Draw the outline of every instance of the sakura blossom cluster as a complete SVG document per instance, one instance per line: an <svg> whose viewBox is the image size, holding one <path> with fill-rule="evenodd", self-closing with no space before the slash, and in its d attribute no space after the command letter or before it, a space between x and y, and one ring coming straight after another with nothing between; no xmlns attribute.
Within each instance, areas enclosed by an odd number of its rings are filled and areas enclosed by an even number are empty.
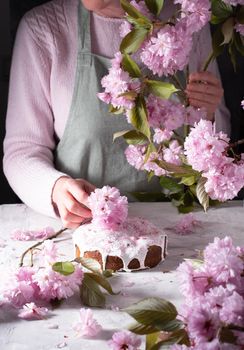
<svg viewBox="0 0 244 350"><path fill-rule="evenodd" d="M163 160L169 163L173 164L178 165L182 164L181 157L183 154L183 147L179 144L177 140L173 140L169 142L168 146L162 147L160 151L151 152L150 156L147 158L146 151L146 146L136 145L130 145L126 148L125 153L126 158L129 164L136 168L138 170L144 170L148 172L153 172L155 176L163 176L168 175L168 172L158 165L157 162Z"/></svg>
<svg viewBox="0 0 244 350"><path fill-rule="evenodd" d="M149 124L154 130L158 128L162 130L165 136L169 134L168 138L164 137L164 140L169 140L172 136L171 132L178 129L184 125L189 125L193 126L197 121L198 123L201 119L205 119L207 115L205 109L201 108L195 108L191 106L186 107L182 104L178 102L164 99L155 96L150 94L147 100L147 104L148 118Z"/></svg>
<svg viewBox="0 0 244 350"><path fill-rule="evenodd" d="M230 237L226 237L223 239L217 238L206 247L203 253L204 259L203 263L198 262L194 264L189 261L183 262L178 268L178 272L180 284L180 290L186 299L179 313L186 326L190 340L193 345L189 347L177 345L171 347L171 350L182 349L190 349L194 350L205 349L217 350L224 349L232 349L231 344L224 344L221 338L221 334L227 330L235 337L237 346L233 345L233 349L239 349L241 344L243 345L244 336L241 330L244 326L244 279L243 274L244 264L243 260L244 256L244 249L239 247L234 246Z"/></svg>
<svg viewBox="0 0 244 350"><path fill-rule="evenodd" d="M126 219L128 214L128 202L127 197L121 196L119 191L116 187L104 186L103 188L97 189L93 192L91 194L88 199L90 208L93 216L92 223L100 228L116 230Z"/></svg>
<svg viewBox="0 0 244 350"><path fill-rule="evenodd" d="M52 268L52 264L55 260L57 256L57 249L53 242L49 240L44 242L44 248L40 256L40 267L21 267L13 272L9 272L0 293L3 303L9 304L18 309L23 308L20 312L19 316L23 318L35 318L42 317L46 310L39 309L35 304L45 303L55 299L59 300L68 298L78 291L83 279L83 271L78 265L75 267L75 271L71 274L66 276L54 271Z"/></svg>
<svg viewBox="0 0 244 350"><path fill-rule="evenodd" d="M112 105L116 108L124 108L129 110L134 107L134 101L124 93L132 92L140 88L140 81L136 78L131 78L128 72L124 71L122 67L122 62L123 56L120 52L116 52L115 57L111 61L112 65L109 70L109 74L103 77L101 81L102 87L104 88L104 92L98 93L98 97L104 102Z"/></svg>
<svg viewBox="0 0 244 350"><path fill-rule="evenodd" d="M191 131L187 138L185 140L184 147L187 160L194 170L201 172L203 177L206 178L205 189L206 191L213 200L225 201L229 199L233 199L244 185L244 173L243 160L237 160L228 156L229 138L223 132L215 133L213 124L209 121L205 120L201 120Z"/></svg>
<svg viewBox="0 0 244 350"><path fill-rule="evenodd" d="M185 0L175 0L175 4L181 4L181 14L180 18L177 18L175 25L167 24L157 31L155 31L142 49L142 52L140 56L142 61L152 72L160 77L163 76L173 75L179 70L183 70L188 63L190 53L192 49L193 39L192 35L202 29L205 24L210 20L210 0L199 0L195 1Z"/></svg>

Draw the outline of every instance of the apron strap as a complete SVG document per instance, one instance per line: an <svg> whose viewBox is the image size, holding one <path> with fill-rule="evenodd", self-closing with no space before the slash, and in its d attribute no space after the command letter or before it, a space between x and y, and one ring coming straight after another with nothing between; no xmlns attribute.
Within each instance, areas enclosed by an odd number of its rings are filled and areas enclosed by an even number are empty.
<svg viewBox="0 0 244 350"><path fill-rule="evenodd" d="M86 54L90 54L91 52L91 42L90 23L90 13L83 5L81 1L82 0L79 0L78 11L78 53Z"/></svg>

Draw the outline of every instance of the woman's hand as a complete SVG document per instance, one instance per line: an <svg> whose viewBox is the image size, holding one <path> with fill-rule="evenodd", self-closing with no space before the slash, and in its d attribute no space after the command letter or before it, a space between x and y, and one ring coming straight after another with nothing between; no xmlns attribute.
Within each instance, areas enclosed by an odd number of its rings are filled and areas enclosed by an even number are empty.
<svg viewBox="0 0 244 350"><path fill-rule="evenodd" d="M73 229L78 227L84 219L91 217L91 212L88 206L87 200L89 195L96 188L92 184L82 179L73 179L69 177L60 177L56 182L53 189L52 200L58 211L62 222L64 227Z"/></svg>
<svg viewBox="0 0 244 350"><path fill-rule="evenodd" d="M187 85L186 92L189 99L189 105L200 108L205 108L207 112L208 120L214 120L214 115L223 95L223 89L221 83L212 73L208 72L196 72L189 75L189 82Z"/></svg>

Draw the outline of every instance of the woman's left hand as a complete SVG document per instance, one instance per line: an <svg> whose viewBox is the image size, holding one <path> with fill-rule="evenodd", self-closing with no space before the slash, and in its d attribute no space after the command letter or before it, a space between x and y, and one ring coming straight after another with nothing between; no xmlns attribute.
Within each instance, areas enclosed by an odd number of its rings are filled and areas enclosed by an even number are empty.
<svg viewBox="0 0 244 350"><path fill-rule="evenodd" d="M200 108L205 108L207 112L207 116L209 120L214 120L214 115L223 95L223 89L220 81L212 73L208 72L198 72L190 74L189 79L189 83L187 84L186 91L189 101L189 105Z"/></svg>

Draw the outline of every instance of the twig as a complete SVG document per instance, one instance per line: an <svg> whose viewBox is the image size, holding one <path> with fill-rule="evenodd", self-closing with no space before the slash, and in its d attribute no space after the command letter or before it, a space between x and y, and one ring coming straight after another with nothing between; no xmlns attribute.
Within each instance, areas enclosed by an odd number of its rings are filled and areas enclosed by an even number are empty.
<svg viewBox="0 0 244 350"><path fill-rule="evenodd" d="M27 253L28 254L30 251L33 256L33 249L34 249L39 246L43 244L46 240L51 240L57 237L63 233L68 228L63 228L61 229L47 239L45 239L36 243L30 247L26 250L24 252L21 256L19 267L22 267L23 265L24 259ZM32 258L33 260L33 257ZM32 262L33 264L33 261Z"/></svg>

